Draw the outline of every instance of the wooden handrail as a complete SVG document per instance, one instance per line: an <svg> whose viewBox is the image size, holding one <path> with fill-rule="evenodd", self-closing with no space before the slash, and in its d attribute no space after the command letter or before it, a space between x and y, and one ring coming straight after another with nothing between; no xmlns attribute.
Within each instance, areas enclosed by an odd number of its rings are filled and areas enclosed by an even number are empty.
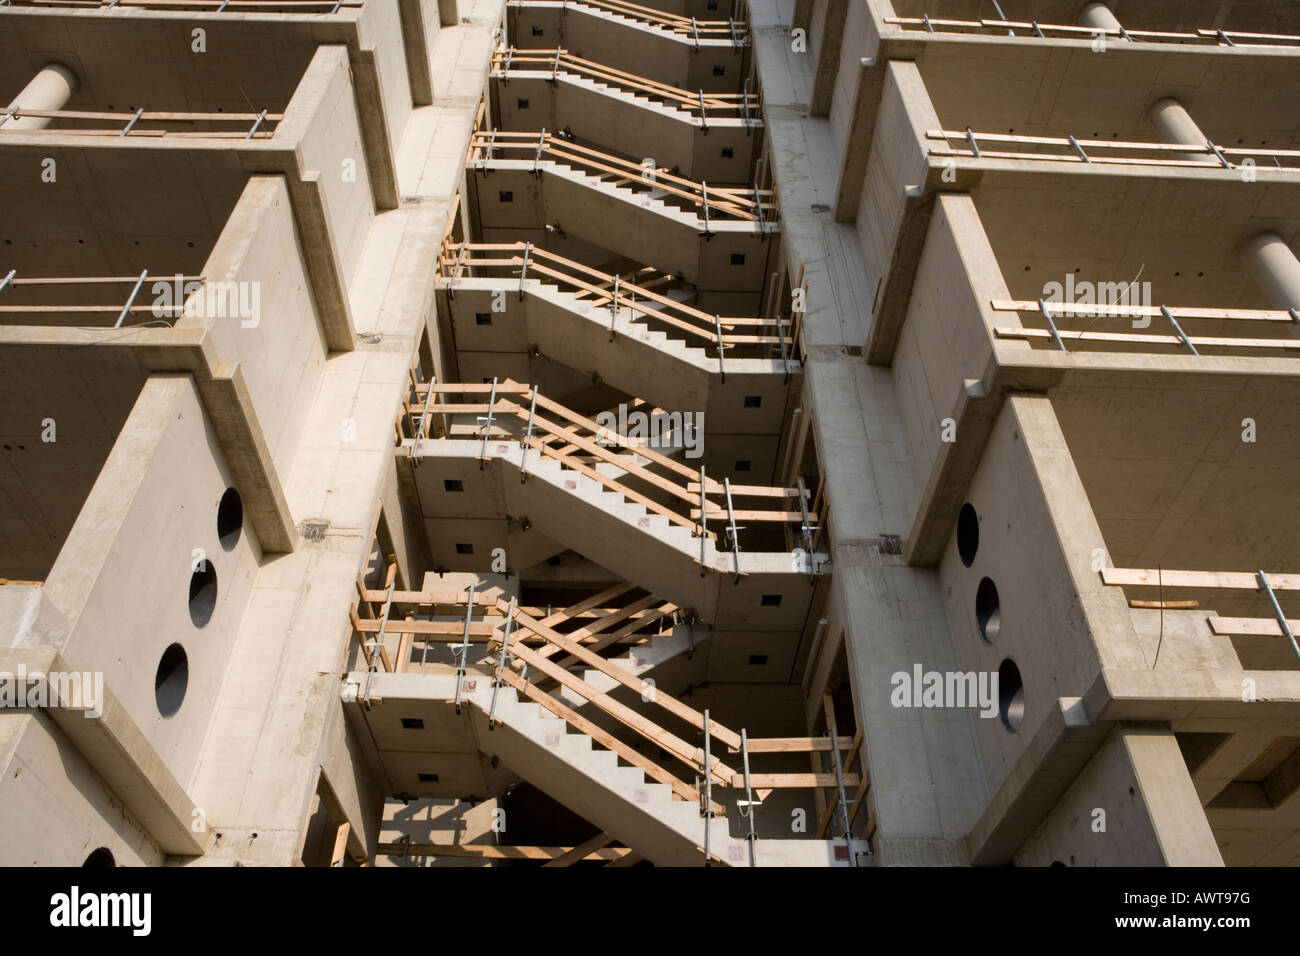
<svg viewBox="0 0 1300 956"><path fill-rule="evenodd" d="M1049 300L1047 304L1054 320L1072 313L1080 317L1162 317L1165 309L1177 319L1242 320L1274 322L1291 324L1295 321L1288 310L1279 310L1126 305L1116 304L1077 303L1062 301L1054 302ZM990 307L996 311L1027 312L1040 313L1039 301L1034 300L1012 300L990 299Z"/></svg>
<svg viewBox="0 0 1300 956"><path fill-rule="evenodd" d="M1093 341L1149 345L1156 344L1178 347L1183 345L1182 339L1176 335L1163 334L1115 333L1058 329L1057 333L1061 339L1071 341ZM1187 339L1193 346L1213 348L1241 348L1291 351L1300 350L1300 339L1271 339L1198 336L1188 335ZM1048 330L1004 327L998 326L992 330L999 338L1018 339L1052 339L1052 333Z"/></svg>
<svg viewBox="0 0 1300 956"><path fill-rule="evenodd" d="M1300 36L1281 34L1255 34L1207 29L1199 29L1194 32L1158 31L1125 28L1123 32L1114 28L1110 28L1040 23L1035 21L1021 21L992 19L968 20L920 17L885 17L883 22L900 27L920 28L920 32L930 32L929 28L956 27L970 29L992 30L1001 33L1010 30L1028 31L1023 39L1041 38L1034 31L1044 33L1062 33L1081 39L1090 39L1100 33L1120 40L1125 35L1134 41L1185 42L1189 40L1222 44L1225 37L1230 41L1257 39L1280 41L1271 43L1243 43L1238 45L1253 46L1257 45L1272 46L1300 43Z"/></svg>
<svg viewBox="0 0 1300 956"><path fill-rule="evenodd" d="M1104 584L1114 586L1143 586L1173 588L1202 588L1248 590L1259 590L1259 582L1254 572L1201 571L1155 569L1104 568L1100 573ZM1271 588L1276 591L1300 591L1300 573L1269 573L1266 577Z"/></svg>

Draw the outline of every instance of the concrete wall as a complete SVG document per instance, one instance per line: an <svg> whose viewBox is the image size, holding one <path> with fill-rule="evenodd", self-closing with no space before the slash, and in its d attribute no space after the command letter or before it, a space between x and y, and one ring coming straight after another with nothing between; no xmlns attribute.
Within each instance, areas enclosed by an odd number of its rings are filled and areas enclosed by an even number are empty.
<svg viewBox="0 0 1300 956"><path fill-rule="evenodd" d="M867 272L870 277L888 280L907 204L906 189L925 183L927 165L924 135L926 123L937 124L915 63L891 62L887 65L875 135L871 143L865 179L857 212L856 226Z"/></svg>
<svg viewBox="0 0 1300 956"><path fill-rule="evenodd" d="M1010 732L996 716L973 721L991 793L996 791L1045 719L1058 707L1058 697L1082 696L1099 674L1102 662L1096 642L1098 631L1108 625L1132 635L1131 622L1119 594L1107 595L1090 565L1091 548L1103 545L1047 398L1014 395L1008 398L995 424L967 496L979 518L979 545L970 568L963 566L954 534L941 560L938 574L959 670L996 673L1004 660L1014 660L1024 683L1024 719L1016 732ZM999 629L991 645L982 638L976 622L976 595L982 578L991 579L999 599ZM1097 604L1099 619L1094 623L1091 601ZM1104 616L1110 610L1123 617Z"/></svg>
<svg viewBox="0 0 1300 956"><path fill-rule="evenodd" d="M359 35L362 48L373 47L390 139L394 145L400 142L413 108L398 2L383 3L366 3L362 9L359 21ZM437 13L435 9L431 20L425 10L425 28L436 33Z"/></svg>
<svg viewBox="0 0 1300 956"><path fill-rule="evenodd" d="M1014 858L1017 866L1048 866L1056 863L1079 866L1222 866L1222 861L1174 735L1166 730L1119 727L1114 731Z"/></svg>
<svg viewBox="0 0 1300 956"><path fill-rule="evenodd" d="M843 153L847 149L862 148L865 143L848 143L851 125L854 118L855 104L858 86L862 76L861 59L869 54L869 16L865 3L849 1L842 30L843 34L828 118L833 140L839 153Z"/></svg>
<svg viewBox="0 0 1300 956"><path fill-rule="evenodd" d="M0 841L0 866L81 866L92 850L108 848L117 865L162 865L165 856L47 715L42 712L3 711L0 717L0 806L4 806L5 838Z"/></svg>
<svg viewBox="0 0 1300 956"><path fill-rule="evenodd" d="M322 196L344 280L350 281L359 265L370 221L375 208L361 132L361 124L352 88L345 48L324 46L317 54L300 90L314 97L318 105L309 124L305 125L300 146L301 163L305 169L319 171Z"/></svg>
<svg viewBox="0 0 1300 956"><path fill-rule="evenodd" d="M248 524L229 552L217 541L217 505L232 481L192 380L187 376L157 376L147 383L46 582L46 594L66 617L71 631L61 652L74 669L104 672L104 681L173 774L184 786L194 770L261 555ZM179 642L188 656L188 688L180 710L169 718L160 717L154 693L155 673L165 648ZM201 549L217 573L218 596L210 621L201 628L194 626L187 606L195 548Z"/></svg>
<svg viewBox="0 0 1300 956"><path fill-rule="evenodd" d="M893 357L892 375L907 436L911 464L919 495L926 488L932 471L944 448L944 420L953 415L966 380L983 378L994 351L986 320L986 292L999 286L1000 276L968 196L943 196L937 204L913 284L910 302Z"/></svg>
<svg viewBox="0 0 1300 956"><path fill-rule="evenodd" d="M295 227L287 186L282 176L252 176L202 272L209 281L247 283L257 289L260 308L255 321L238 317L211 317L205 322L223 360L239 363L274 464L283 472L288 470L319 382L328 350L316 311L303 252Z"/></svg>

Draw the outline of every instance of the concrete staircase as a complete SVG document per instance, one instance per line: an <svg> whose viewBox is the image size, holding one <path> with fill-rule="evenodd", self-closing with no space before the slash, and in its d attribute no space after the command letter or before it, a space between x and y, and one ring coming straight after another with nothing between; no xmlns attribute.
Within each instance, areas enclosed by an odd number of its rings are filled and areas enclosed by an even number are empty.
<svg viewBox="0 0 1300 956"><path fill-rule="evenodd" d="M506 516L529 521L528 535L535 531L683 608L691 608L704 620L714 620L722 602L757 605L758 595L784 595L785 608L794 608L807 601L809 564L806 558L786 552L740 552L738 566L747 587L733 587L736 559L713 538L701 539L685 527L560 462L530 449L525 460L518 441L507 439L479 440L453 439L423 440L408 447L421 464L414 474L425 516L451 521L492 521L499 523L502 546L509 547ZM451 570L474 570L473 557L458 559L447 541L434 543L434 562ZM449 481L482 488L473 498L494 510L467 512L463 497L448 497L442 490ZM489 462L486 470L480 468L480 449ZM527 468L528 481L520 481L521 468ZM825 556L818 557L818 567L826 568ZM486 478L495 487L482 487ZM720 531L716 520L710 530Z"/></svg>
<svg viewBox="0 0 1300 956"><path fill-rule="evenodd" d="M651 158L660 166L675 168L684 177L722 184L750 183L756 137L750 134L762 123L756 112L749 120L728 115L701 116L648 95L565 70L562 64L553 79L550 72L512 68L495 72L499 122L503 130L566 129L581 141L599 142L604 149L625 155Z"/></svg>
<svg viewBox="0 0 1300 956"><path fill-rule="evenodd" d="M632 59L619 67L650 79L712 93L737 92L744 79L744 29L737 26L736 44L730 35L707 34L697 39L688 33L676 32L665 24L575 0L566 3L561 0L512 0L510 7L514 41L520 48L547 48L561 42L576 51L593 53L606 49L619 49ZM723 67L723 75L717 75L714 67ZM541 29L540 35L534 35L533 27Z"/></svg>
<svg viewBox="0 0 1300 956"><path fill-rule="evenodd" d="M760 292L766 277L769 246L766 238L779 232L779 224L727 218L718 211L719 196L714 196L714 208L706 224L701 206L687 207L685 200L659 198L649 188L635 188L559 161L492 158L474 163L476 208L482 230L507 229L521 238L528 229L540 231L548 224L560 223L565 233L699 285L706 280L710 290ZM525 204L521 199L535 189L537 197ZM513 196L512 202L501 202L502 195Z"/></svg>
<svg viewBox="0 0 1300 956"><path fill-rule="evenodd" d="M507 686L494 689L485 672L463 687L461 716L481 753L489 755L597 827L659 866L702 866L706 824L709 831L710 854L715 864L748 865L747 840L732 836L727 819L718 815L706 822L696 801L678 799L669 785L651 780L641 768L622 764L617 754L600 746L587 734L574 731L568 722ZM369 692L386 706L413 701L452 700L455 695L455 676L376 673L370 678ZM757 865L847 866L847 860L838 860L834 841L806 840L758 840L755 845ZM343 700L364 718L367 713L357 699L367 675L353 673L344 681Z"/></svg>

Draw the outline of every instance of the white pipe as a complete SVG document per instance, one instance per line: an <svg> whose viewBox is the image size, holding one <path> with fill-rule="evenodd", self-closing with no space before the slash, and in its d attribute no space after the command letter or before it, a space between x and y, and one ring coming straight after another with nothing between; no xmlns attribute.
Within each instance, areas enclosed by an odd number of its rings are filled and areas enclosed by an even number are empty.
<svg viewBox="0 0 1300 956"><path fill-rule="evenodd" d="M76 76L69 68L57 63L50 63L40 70L20 93L9 104L5 112L14 108L51 111L61 109L78 87ZM20 117L9 120L0 127L0 131L31 131L47 127L52 120L47 117Z"/></svg>

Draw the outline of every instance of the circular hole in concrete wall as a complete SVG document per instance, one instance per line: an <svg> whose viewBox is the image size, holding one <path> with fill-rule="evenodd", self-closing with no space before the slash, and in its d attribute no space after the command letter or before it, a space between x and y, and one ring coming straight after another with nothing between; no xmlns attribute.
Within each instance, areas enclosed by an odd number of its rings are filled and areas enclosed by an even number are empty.
<svg viewBox="0 0 1300 956"><path fill-rule="evenodd" d="M1014 732L1018 730L1024 715L1024 695L1023 682L1017 665L1011 659L1005 659L999 669L999 708L1001 720L1009 731Z"/></svg>
<svg viewBox="0 0 1300 956"><path fill-rule="evenodd" d="M1000 604L997 588L989 577L983 577L978 585L975 605L977 621L981 637L990 644L996 640L1000 627Z"/></svg>
<svg viewBox="0 0 1300 956"><path fill-rule="evenodd" d="M228 551L233 549L241 537L243 520L242 500L237 490L232 487L226 490L220 501L217 514L217 532L219 542L224 550Z"/></svg>
<svg viewBox="0 0 1300 956"><path fill-rule="evenodd" d="M191 619L196 627L204 627L210 619L216 604L217 594L217 579L215 569L211 561L205 559L201 563L199 569L193 572L190 579L188 605Z"/></svg>
<svg viewBox="0 0 1300 956"><path fill-rule="evenodd" d="M957 525L957 545L960 558L965 567L970 567L974 561L979 545L979 524L978 517L972 505L967 501L960 510Z"/></svg>
<svg viewBox="0 0 1300 956"><path fill-rule="evenodd" d="M91 852L86 858L83 863L83 867L88 868L110 868L115 867L115 859L111 851L105 847L99 847Z"/></svg>
<svg viewBox="0 0 1300 956"><path fill-rule="evenodd" d="M188 682L188 665L187 656L180 644L174 643L167 647L160 660L155 679L155 694L157 707L162 717L170 717L179 710L185 696Z"/></svg>

